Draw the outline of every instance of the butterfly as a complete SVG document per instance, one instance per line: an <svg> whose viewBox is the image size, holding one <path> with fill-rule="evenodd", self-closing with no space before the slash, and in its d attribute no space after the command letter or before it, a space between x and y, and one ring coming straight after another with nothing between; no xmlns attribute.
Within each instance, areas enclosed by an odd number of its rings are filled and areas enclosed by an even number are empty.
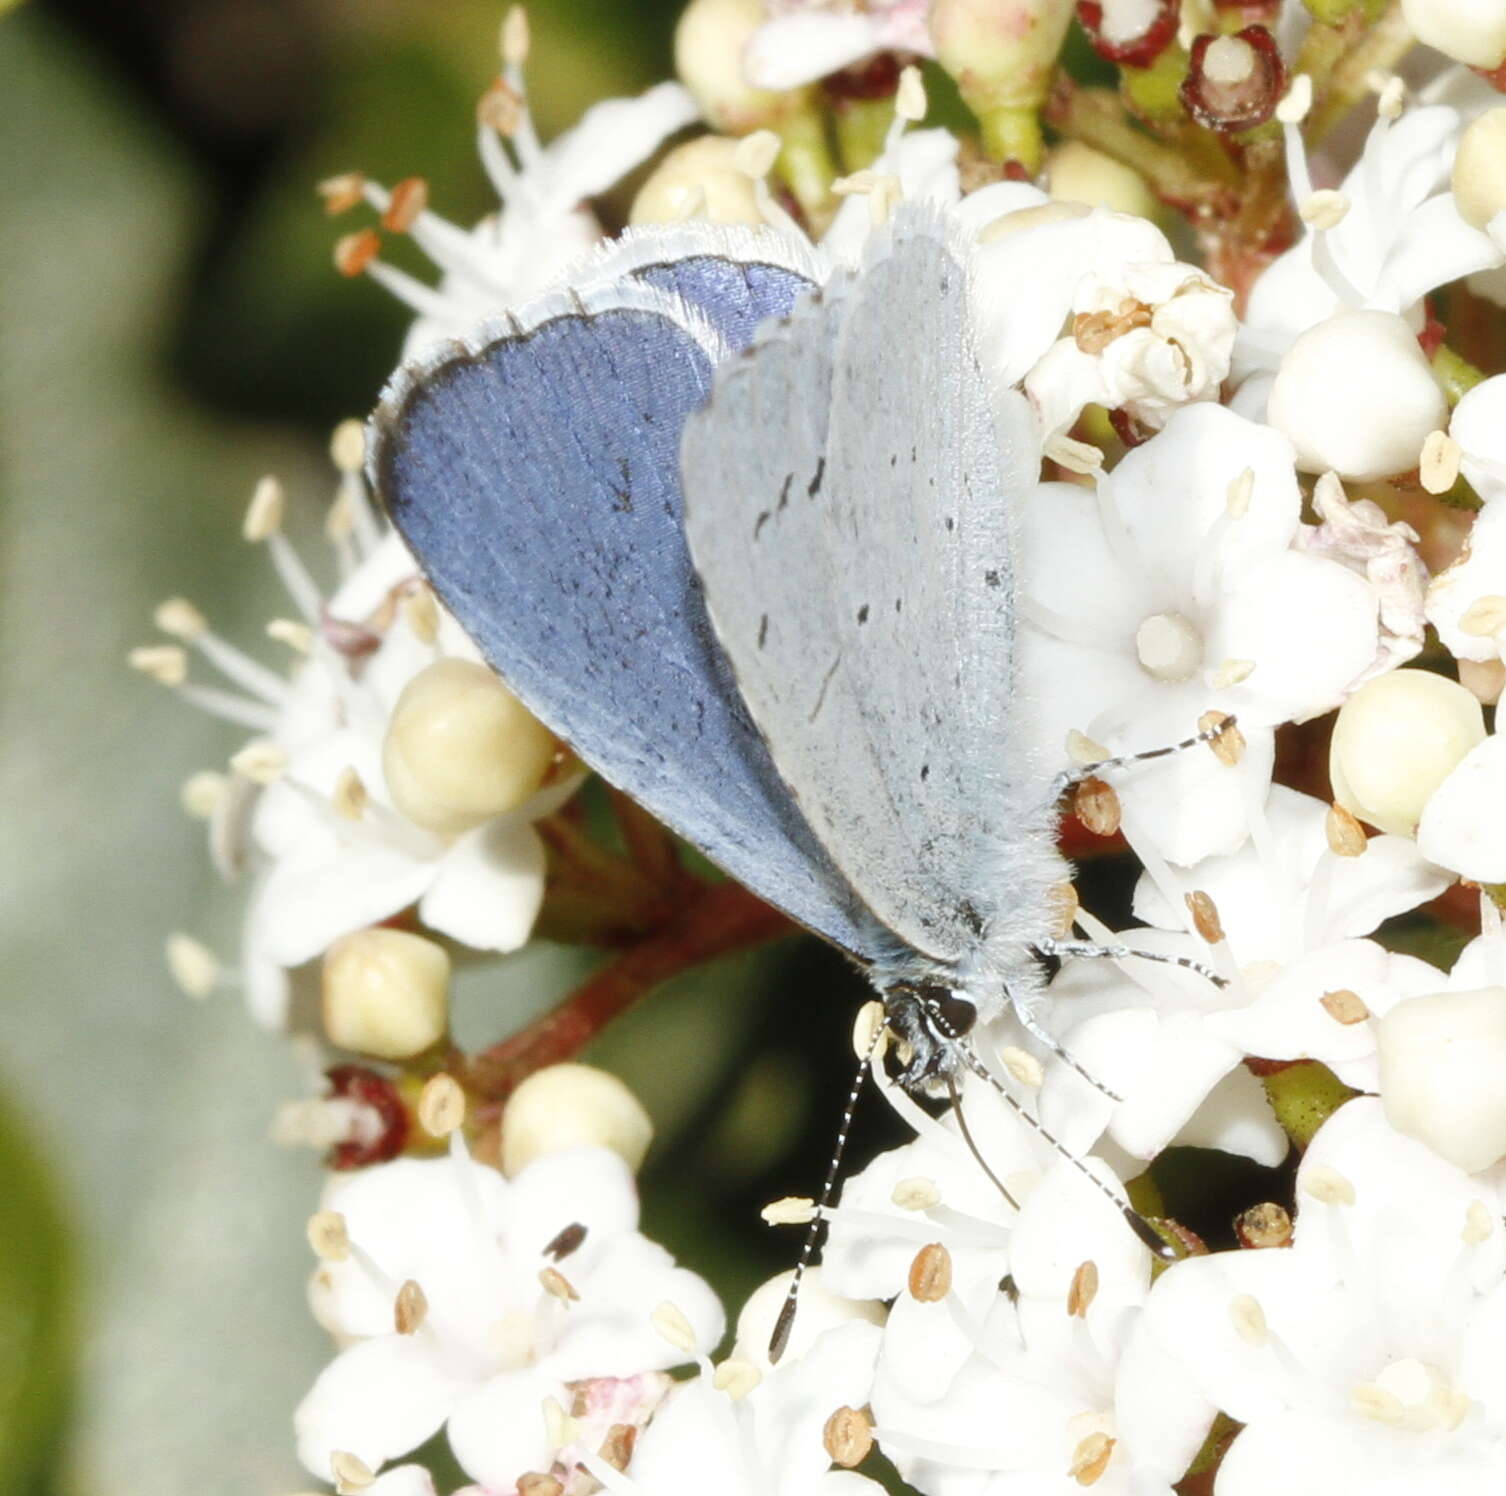
<svg viewBox="0 0 1506 1496"><path fill-rule="evenodd" d="M513 691L586 762L755 893L848 954L869 975L907 1058L900 1079L915 1089L947 1082L962 1068L989 1076L965 1040L976 1021L1013 1009L1028 1029L1058 1049L1038 1020L1044 955L1127 953L1059 938L1057 892L1069 875L1055 840L1064 785L1032 759L1023 726L1030 705L1018 673L1016 507L1036 478L1040 439L1024 397L990 389L973 344L968 242L936 211L906 205L873 238L862 266L833 272L791 236L699 224L637 234L614 246L569 285L402 369L382 396L369 441L372 481L435 590ZM1151 1227L1126 1213L1144 1241L1161 1246Z"/></svg>

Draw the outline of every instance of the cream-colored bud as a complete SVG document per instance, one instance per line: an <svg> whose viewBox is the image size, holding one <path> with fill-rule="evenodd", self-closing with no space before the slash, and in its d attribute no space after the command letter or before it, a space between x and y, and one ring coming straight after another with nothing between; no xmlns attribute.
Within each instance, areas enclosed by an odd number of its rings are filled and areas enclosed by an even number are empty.
<svg viewBox="0 0 1506 1496"><path fill-rule="evenodd" d="M1402 10L1407 26L1418 40L1458 62L1488 71L1498 69L1506 59L1506 7L1497 0L1402 0Z"/></svg>
<svg viewBox="0 0 1506 1496"><path fill-rule="evenodd" d="M1447 422L1448 405L1412 330L1401 317L1389 312L1366 309L1340 311L1302 333L1284 356L1270 391L1266 419L1293 442L1301 470L1313 472L1333 471L1346 480L1370 481L1415 469L1424 440Z"/></svg>
<svg viewBox="0 0 1506 1496"><path fill-rule="evenodd" d="M1075 0L931 0L927 21L938 61L956 82L963 99L980 119L986 148L997 157L1015 156L1032 172L1039 166L1038 128L1033 117L1044 101L1075 6ZM1034 134L1036 159L1029 159L1028 138Z"/></svg>
<svg viewBox="0 0 1506 1496"><path fill-rule="evenodd" d="M1475 1173L1490 1167L1506 1156L1506 1088L1500 1081L1506 1070L1506 988L1494 987L1472 991L1442 993L1406 999L1381 1017L1377 1026L1381 1097L1387 1118L1396 1130L1421 1141L1466 1172Z"/></svg>
<svg viewBox="0 0 1506 1496"><path fill-rule="evenodd" d="M537 790L555 755L557 742L485 665L448 657L425 668L409 682L394 707L383 749L383 770L395 806L414 823L442 834L458 834L519 806Z"/></svg>
<svg viewBox="0 0 1506 1496"><path fill-rule="evenodd" d="M807 107L809 90L776 93L752 87L746 80L743 63L744 51L753 34L767 19L762 0L690 0L677 25L674 42L676 72L701 108L708 122L716 129L731 134L743 134L760 127L776 125Z"/></svg>
<svg viewBox="0 0 1506 1496"><path fill-rule="evenodd" d="M1055 200L1098 206L1154 220L1159 211L1157 201L1138 172L1081 141L1069 140L1054 147L1047 154L1045 166L1050 195Z"/></svg>
<svg viewBox="0 0 1506 1496"><path fill-rule="evenodd" d="M1452 187L1456 205L1462 217L1476 227L1484 229L1496 215L1506 209L1506 107L1496 107L1479 116L1465 129L1460 139L1452 170Z"/></svg>
<svg viewBox="0 0 1506 1496"><path fill-rule="evenodd" d="M1330 745L1330 777L1337 802L1359 819L1393 834L1412 836L1425 805L1438 786L1486 734L1479 700L1456 682L1423 670L1401 669L1371 680L1345 702L1337 716Z"/></svg>
<svg viewBox="0 0 1506 1496"><path fill-rule="evenodd" d="M324 1027L332 1044L386 1060L406 1059L433 1046L447 1033L450 959L441 946L419 935L375 926L340 938L324 954L322 974Z"/></svg>
<svg viewBox="0 0 1506 1496"><path fill-rule="evenodd" d="M753 182L736 164L737 141L726 136L706 135L673 149L648 178L634 200L628 219L632 225L678 222L691 217L719 223L759 224L763 222Z"/></svg>
<svg viewBox="0 0 1506 1496"><path fill-rule="evenodd" d="M545 1067L525 1079L510 1095L503 1113L501 1128L502 1168L511 1177L540 1156L572 1147L593 1146L610 1148L636 1170L644 1158L653 1135L653 1124L639 1101L620 1079L604 1071L572 1062Z"/></svg>

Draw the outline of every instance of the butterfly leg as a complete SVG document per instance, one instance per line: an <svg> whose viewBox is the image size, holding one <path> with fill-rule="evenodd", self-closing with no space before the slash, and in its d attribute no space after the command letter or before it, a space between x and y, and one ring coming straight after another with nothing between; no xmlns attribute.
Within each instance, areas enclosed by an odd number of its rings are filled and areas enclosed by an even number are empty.
<svg viewBox="0 0 1506 1496"><path fill-rule="evenodd" d="M1187 751L1204 744L1214 744L1220 748L1228 734L1231 748L1238 739L1237 720L1232 716L1221 716L1219 720L1192 736L1167 746L1112 757L1064 770L1057 775L1053 786L1057 799L1074 785L1105 772Z"/></svg>
<svg viewBox="0 0 1506 1496"><path fill-rule="evenodd" d="M1210 967L1192 958L1173 954L1140 950L1121 945L1104 945L1092 942L1048 938L1039 942L1036 947L1042 955L1060 958L1100 959L1119 960L1133 958L1177 966L1194 972L1221 988L1228 986L1228 980Z"/></svg>

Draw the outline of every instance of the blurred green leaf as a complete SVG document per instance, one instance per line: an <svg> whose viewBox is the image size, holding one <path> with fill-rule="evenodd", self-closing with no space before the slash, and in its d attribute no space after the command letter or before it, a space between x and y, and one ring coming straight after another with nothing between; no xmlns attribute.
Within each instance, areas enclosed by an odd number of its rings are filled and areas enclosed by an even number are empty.
<svg viewBox="0 0 1506 1496"><path fill-rule="evenodd" d="M21 1496L39 1490L59 1433L70 1392L74 1349L69 1297L74 1266L69 1234L49 1173L9 1103L0 1103L0 1308L0 1496Z"/></svg>

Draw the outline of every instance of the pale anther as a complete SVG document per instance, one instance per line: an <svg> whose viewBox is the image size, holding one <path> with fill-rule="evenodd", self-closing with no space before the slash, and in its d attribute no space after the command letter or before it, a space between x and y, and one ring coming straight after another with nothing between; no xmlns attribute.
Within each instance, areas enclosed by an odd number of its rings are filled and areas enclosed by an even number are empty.
<svg viewBox="0 0 1506 1496"><path fill-rule="evenodd" d="M1458 479L1462 454L1461 446L1448 432L1438 429L1430 433L1423 442L1419 460L1419 479L1425 491L1436 495L1448 492Z"/></svg>
<svg viewBox="0 0 1506 1496"><path fill-rule="evenodd" d="M1110 749L1074 729L1068 732L1066 739L1066 750L1070 759L1079 766L1095 763L1111 757Z"/></svg>
<svg viewBox="0 0 1506 1496"><path fill-rule="evenodd" d="M1405 1410L1399 1398L1389 1391L1373 1383L1356 1384L1351 1393L1351 1405L1354 1411L1367 1418L1387 1424L1400 1422L1404 1416Z"/></svg>
<svg viewBox="0 0 1506 1496"><path fill-rule="evenodd" d="M840 1467L850 1469L862 1463L873 1447L873 1425L866 1412L846 1406L836 1409L826 1421L823 1431L823 1447L834 1464Z"/></svg>
<svg viewBox="0 0 1506 1496"><path fill-rule="evenodd" d="M230 767L239 774L255 783L267 785L276 781L286 770L288 760L286 752L275 744L265 740L252 740L229 759Z"/></svg>
<svg viewBox="0 0 1506 1496"><path fill-rule="evenodd" d="M815 1216L815 1202L807 1197L785 1197L767 1204L760 1212L761 1217L767 1225L807 1225Z"/></svg>
<svg viewBox="0 0 1506 1496"><path fill-rule="evenodd" d="M1476 637L1494 637L1506 624L1506 596L1491 594L1476 599L1461 615L1459 625L1461 632Z"/></svg>
<svg viewBox="0 0 1506 1496"><path fill-rule="evenodd" d="M1197 934L1210 945L1220 943L1225 937L1217 907L1212 897L1204 891L1195 890L1184 894L1184 900Z"/></svg>
<svg viewBox="0 0 1506 1496"><path fill-rule="evenodd" d="M1323 993L1320 999L1321 1005L1335 1021L1342 1025L1349 1026L1362 1022L1371 1016L1367 1006L1357 993L1349 989L1338 989Z"/></svg>
<svg viewBox="0 0 1506 1496"><path fill-rule="evenodd" d="M1043 454L1067 471L1083 476L1092 476L1101 472L1104 466L1104 452L1096 446L1057 433L1046 441Z"/></svg>
<svg viewBox="0 0 1506 1496"><path fill-rule="evenodd" d="M1200 715L1197 722L1198 732L1215 734L1208 741L1209 748L1219 761L1231 767L1239 763L1246 745L1245 740L1236 723L1228 714L1215 710L1209 710Z"/></svg>
<svg viewBox="0 0 1506 1496"><path fill-rule="evenodd" d="M563 1302L579 1302L580 1294L565 1276L556 1268L547 1266L540 1270L538 1275L541 1286L550 1296Z"/></svg>
<svg viewBox="0 0 1506 1496"><path fill-rule="evenodd" d="M1256 1347L1264 1346L1268 1338L1268 1329L1265 1315L1259 1302L1252 1295L1240 1294L1231 1299L1229 1305L1230 1319L1237 1333L1246 1343Z"/></svg>
<svg viewBox="0 0 1506 1496"><path fill-rule="evenodd" d="M919 1212L933 1208L941 1202L942 1196L935 1180L917 1176L898 1181L891 1192L891 1202L900 1209Z"/></svg>
<svg viewBox="0 0 1506 1496"><path fill-rule="evenodd" d="M301 620L282 618L275 618L267 623L265 631L268 637L293 649L298 653L305 654L309 653L312 647L314 636L312 628Z"/></svg>
<svg viewBox="0 0 1506 1496"><path fill-rule="evenodd" d="M530 32L526 9L522 5L514 4L507 10L502 23L500 38L500 49L504 63L510 66L521 66L527 59L530 48Z"/></svg>
<svg viewBox="0 0 1506 1496"><path fill-rule="evenodd" d="M653 1327L664 1340L686 1355L692 1355L698 1350L694 1329L682 1311L670 1301L664 1301L657 1306L650 1317Z"/></svg>
<svg viewBox="0 0 1506 1496"><path fill-rule="evenodd" d="M187 657L183 647L176 645L152 645L137 647L129 652L127 659L129 666L163 685L170 686L182 685L187 675Z"/></svg>
<svg viewBox="0 0 1506 1496"><path fill-rule="evenodd" d="M1122 817L1122 808L1117 793L1110 784L1094 775L1079 781L1073 796L1073 813L1085 829L1098 836L1111 836L1119 830Z"/></svg>
<svg viewBox="0 0 1506 1496"><path fill-rule="evenodd" d="M344 1217L341 1213L331 1210L322 1210L313 1214L308 1220L306 1230L310 1246L320 1259L327 1262L341 1262L346 1260L350 1253L350 1242Z"/></svg>
<svg viewBox="0 0 1506 1496"><path fill-rule="evenodd" d="M762 1373L754 1364L746 1360L734 1357L723 1362L714 1369L713 1384L716 1389L725 1393L734 1401L742 1400L762 1382Z"/></svg>
<svg viewBox="0 0 1506 1496"><path fill-rule="evenodd" d="M1319 230L1329 230L1338 226L1350 212L1351 201L1343 192L1332 189L1319 189L1308 196L1299 206L1299 213L1304 222Z"/></svg>
<svg viewBox="0 0 1506 1496"><path fill-rule="evenodd" d="M285 507L285 495L281 483L270 475L260 479L254 490L243 521L242 532L245 540L252 543L264 541L281 529Z"/></svg>
<svg viewBox="0 0 1506 1496"><path fill-rule="evenodd" d="M195 998L207 997L219 983L221 969L219 959L202 943L183 933L173 933L168 936L165 945L166 964L173 981L185 995Z"/></svg>
<svg viewBox="0 0 1506 1496"><path fill-rule="evenodd" d="M546 1436L550 1445L557 1449L574 1441L579 1430L579 1421L571 1417L557 1399L551 1396L545 1398L542 1405Z"/></svg>
<svg viewBox="0 0 1506 1496"><path fill-rule="evenodd" d="M754 180L763 180L772 169L782 148L779 136L770 130L758 130L742 138L739 142L734 154L734 164L738 170Z"/></svg>
<svg viewBox="0 0 1506 1496"><path fill-rule="evenodd" d="M1075 1271L1069 1284L1065 1305L1067 1314L1072 1318L1084 1319L1099 1290L1099 1272L1095 1262L1088 1260L1080 1264Z"/></svg>
<svg viewBox="0 0 1506 1496"><path fill-rule="evenodd" d="M347 766L339 775L331 793L331 803L337 815L348 820L359 820L369 804L369 794L355 767Z"/></svg>
<svg viewBox="0 0 1506 1496"><path fill-rule="evenodd" d="M394 1328L399 1335L413 1335L422 1325L428 1313L428 1301L421 1287L415 1280L408 1279L401 1286L394 1300Z"/></svg>
<svg viewBox="0 0 1506 1496"><path fill-rule="evenodd" d="M1374 88L1377 93L1377 113L1382 119L1393 120L1399 118L1404 111L1406 98L1406 85L1403 79L1397 75L1372 72L1366 79L1367 86Z"/></svg>
<svg viewBox="0 0 1506 1496"><path fill-rule="evenodd" d="M416 638L422 643L433 644L438 638L440 618L437 602L431 588L421 583L405 595L402 606L404 615Z"/></svg>
<svg viewBox="0 0 1506 1496"><path fill-rule="evenodd" d="M1468 1245L1477 1245L1487 1240L1495 1230L1495 1218L1483 1202L1479 1200L1471 1201L1466 1213L1465 1225L1462 1234L1462 1240Z"/></svg>
<svg viewBox="0 0 1506 1496"><path fill-rule="evenodd" d="M421 1091L417 1108L417 1115L421 1126L431 1137L440 1138L447 1137L463 1125L466 1111L466 1100L464 1090L452 1076L442 1072L431 1077Z"/></svg>
<svg viewBox="0 0 1506 1496"><path fill-rule="evenodd" d="M1304 1191L1312 1198L1322 1203L1349 1206L1355 1203L1356 1196L1353 1184L1339 1172L1327 1166L1319 1165L1309 1170L1303 1182Z"/></svg>
<svg viewBox="0 0 1506 1496"><path fill-rule="evenodd" d="M1360 822L1348 809L1335 802L1330 805L1325 818L1325 833L1329 850L1337 856L1350 857L1361 855L1368 848L1368 840Z"/></svg>
<svg viewBox="0 0 1506 1496"><path fill-rule="evenodd" d="M1247 511L1253 494L1255 475L1252 468L1246 467L1229 485L1226 496L1226 511L1232 519L1242 518Z"/></svg>
<svg viewBox="0 0 1506 1496"><path fill-rule="evenodd" d="M1211 684L1215 689L1224 689L1241 683L1253 673L1256 667L1256 662L1246 659L1227 658L1217 668L1212 677Z"/></svg>
<svg viewBox="0 0 1506 1496"><path fill-rule="evenodd" d="M331 1473L338 1496L353 1496L374 1484L376 1477L368 1465L356 1455L347 1451L335 1450L330 1457Z"/></svg>
<svg viewBox="0 0 1506 1496"><path fill-rule="evenodd" d="M909 122L918 122L923 119L927 111L928 103L920 69L912 64L901 71L895 99L895 110L898 117Z"/></svg>
<svg viewBox="0 0 1506 1496"><path fill-rule="evenodd" d="M332 216L337 216L356 206L362 201L365 182L364 174L358 172L346 172L324 179L317 184L316 191L323 201L326 213Z"/></svg>
<svg viewBox="0 0 1506 1496"><path fill-rule="evenodd" d="M331 460L338 471L347 474L356 474L360 472L365 460L365 434L363 424L359 419L349 418L338 423L332 433L329 450Z"/></svg>
<svg viewBox="0 0 1506 1496"><path fill-rule="evenodd" d="M185 598L170 598L160 603L154 612L154 622L159 629L168 634L185 641L190 641L206 631L208 622L201 611Z"/></svg>
<svg viewBox="0 0 1506 1496"><path fill-rule="evenodd" d="M1112 1457L1116 1441L1104 1432L1095 1432L1082 1439L1075 1447L1068 1472L1078 1484L1085 1487L1093 1485L1102 1477Z"/></svg>
<svg viewBox="0 0 1506 1496"><path fill-rule="evenodd" d="M197 819L207 819L213 815L222 802L227 788L227 782L224 774L211 770L203 770L191 775L182 785L180 791L180 803L184 811Z"/></svg>
<svg viewBox="0 0 1506 1496"><path fill-rule="evenodd" d="M1044 1081L1044 1071L1040 1061L1032 1054L1017 1046L1005 1046L999 1050L999 1059L1014 1080L1023 1087L1030 1090L1039 1090Z"/></svg>

